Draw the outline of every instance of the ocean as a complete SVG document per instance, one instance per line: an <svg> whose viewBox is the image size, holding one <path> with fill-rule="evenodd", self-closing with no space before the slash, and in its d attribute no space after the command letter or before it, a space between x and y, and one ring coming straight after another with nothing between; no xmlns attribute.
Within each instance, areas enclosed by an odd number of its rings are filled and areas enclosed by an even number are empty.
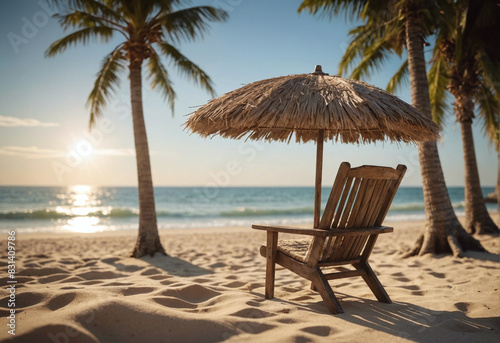
<svg viewBox="0 0 500 343"><path fill-rule="evenodd" d="M137 189L133 187L98 187L84 186L62 187L29 187L5 186L0 188L0 233L16 228L20 232L93 232L123 230L136 230L138 223L138 208ZM202 187L155 187L155 196L158 224L160 229L179 228L244 226L249 226L253 223L272 224L296 224L312 222L314 187L226 187L222 188ZM387 220L396 221L425 219L422 187L400 187L387 216ZM456 214L464 214L464 187L449 187L449 192ZM326 202L330 189L323 188L323 207ZM483 194L486 195L493 191L493 187L483 187ZM486 204L489 210L496 210L496 204Z"/></svg>

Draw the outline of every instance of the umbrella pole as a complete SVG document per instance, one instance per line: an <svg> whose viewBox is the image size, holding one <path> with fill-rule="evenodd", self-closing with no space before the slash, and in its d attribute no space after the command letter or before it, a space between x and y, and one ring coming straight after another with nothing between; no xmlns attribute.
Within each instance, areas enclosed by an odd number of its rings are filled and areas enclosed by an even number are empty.
<svg viewBox="0 0 500 343"><path fill-rule="evenodd" d="M325 130L318 130L317 144L316 165L315 191L314 204L314 214L313 227L318 229L320 221L321 201L322 172L323 155L324 131Z"/></svg>

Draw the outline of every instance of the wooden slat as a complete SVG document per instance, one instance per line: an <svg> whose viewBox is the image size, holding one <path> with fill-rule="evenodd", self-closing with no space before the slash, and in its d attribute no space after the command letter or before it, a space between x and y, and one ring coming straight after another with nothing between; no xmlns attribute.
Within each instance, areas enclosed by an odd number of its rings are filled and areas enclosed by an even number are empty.
<svg viewBox="0 0 500 343"><path fill-rule="evenodd" d="M266 257L266 271L265 294L265 299L272 299L274 296L275 271L276 256L277 250L278 232L267 232Z"/></svg>
<svg viewBox="0 0 500 343"><path fill-rule="evenodd" d="M335 236L343 236L360 235L384 233L392 232L394 227L379 226L371 228L356 228L337 230L324 230L308 228L299 228L279 226L265 225L259 225L253 224L252 228L260 230L263 230L275 232L280 232L294 234L305 235L322 237Z"/></svg>
<svg viewBox="0 0 500 343"><path fill-rule="evenodd" d="M376 200L377 205L376 210L372 213L368 226L371 227L375 226L376 221L380 214L382 207L384 203L382 199L384 199L385 195L386 195L390 185L393 181L391 180L383 180L382 184L379 197L377 201Z"/></svg>
<svg viewBox="0 0 500 343"><path fill-rule="evenodd" d="M345 206L342 211L340 222L337 227L337 231L343 232L350 217L352 208L358 193L361 187L361 178L356 178L350 190L349 197ZM341 247L342 247L345 236L337 237L330 248L330 249L326 255L326 260L331 261L335 261L342 252Z"/></svg>
<svg viewBox="0 0 500 343"><path fill-rule="evenodd" d="M346 201L349 194L351 190L351 186L353 181L353 177L348 177L346 181L342 196L338 205L333 222L332 222L330 227L333 228L337 228L337 226L341 217L341 216L344 211Z"/></svg>
<svg viewBox="0 0 500 343"><path fill-rule="evenodd" d="M363 276L367 274L366 273L364 270L350 270L348 271L338 272L334 273L324 274L324 275L327 280L331 280L343 278L359 276Z"/></svg>
<svg viewBox="0 0 500 343"><path fill-rule="evenodd" d="M349 163L343 162L340 167L328 199L320 224L319 228L327 229L331 228L331 224L338 201L344 188L347 175L349 171L350 167Z"/></svg>
<svg viewBox="0 0 500 343"><path fill-rule="evenodd" d="M388 191L389 195L390 196L387 196L383 205L382 208L381 212L375 223L376 225L380 225L383 221L384 220L387 213L398 188L407 169L405 165L399 164L396 169L399 173L399 178L393 183L392 187L390 186Z"/></svg>
<svg viewBox="0 0 500 343"><path fill-rule="evenodd" d="M363 216L362 214L361 223L357 226L362 227L370 227L370 220L373 214L377 209L380 205L380 201L379 201L383 184L387 180L374 180L374 187L371 196L368 201L368 205L365 210L362 209ZM351 250L346 257L346 259L351 259L357 257L360 253L363 247L366 242L367 236L357 236L352 244Z"/></svg>
<svg viewBox="0 0 500 343"><path fill-rule="evenodd" d="M371 198L372 193L374 188L374 180L367 179L363 179L357 196L351 214L349 221L347 225L350 228L357 227L361 224L363 217L364 212ZM354 243L357 238L356 236L351 236L343 240L341 251L337 256L338 259L341 260L347 259L352 249Z"/></svg>
<svg viewBox="0 0 500 343"><path fill-rule="evenodd" d="M347 203L344 208L340 222L337 227L339 229L344 229L348 220L349 219L353 204L360 187L361 183L361 179L357 178L358 179L354 179L354 181Z"/></svg>
<svg viewBox="0 0 500 343"><path fill-rule="evenodd" d="M366 165L358 167L351 169L348 176L353 177L365 178L374 179L390 179L394 180L399 179L400 173L394 169L389 167L385 167L373 166Z"/></svg>
<svg viewBox="0 0 500 343"><path fill-rule="evenodd" d="M325 230L316 229L310 228L303 228L289 227L281 226L265 225L261 225L253 224L251 228L258 230L263 230L275 232L289 233L291 234L308 235L312 236L325 237L329 235L329 231Z"/></svg>
<svg viewBox="0 0 500 343"><path fill-rule="evenodd" d="M358 263L361 259L359 258L358 258L351 260L341 261L327 262L329 261L319 263L319 266L323 268L324 267L331 267L343 265Z"/></svg>
<svg viewBox="0 0 500 343"><path fill-rule="evenodd" d="M335 214L334 216L333 223L329 224L330 229L335 230L337 229L337 225L344 210L345 203L348 196L351 190L351 186L354 178L347 178L344 187L342 191L342 195L336 208ZM327 242L324 253L321 260L323 261L328 259L332 251L333 245L337 238L330 236Z"/></svg>

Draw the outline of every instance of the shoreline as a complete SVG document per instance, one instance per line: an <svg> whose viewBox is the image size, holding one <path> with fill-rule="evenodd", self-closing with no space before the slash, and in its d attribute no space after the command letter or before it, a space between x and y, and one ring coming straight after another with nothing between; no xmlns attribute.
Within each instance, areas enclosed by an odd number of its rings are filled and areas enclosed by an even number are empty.
<svg viewBox="0 0 500 343"><path fill-rule="evenodd" d="M18 234L28 239L45 238L56 238L70 236L74 236L91 237L95 236L100 237L115 236L137 236L137 229L125 229L121 230L106 230L93 232L59 231L50 232L46 231L42 232L18 232ZM209 232L218 233L223 233L237 231L245 232L247 230L255 232L256 231L251 229L251 225L235 225L233 226L221 226L199 227L169 228L163 228L159 229L160 235L195 233L205 233ZM388 226L392 226L396 230L399 228L405 228L409 226L416 227L420 227L424 230L425 221L424 219L410 220L389 220L391 219L385 221L383 225ZM312 221L295 224L275 224L278 225L286 225L294 227L312 227ZM489 211L489 213L495 223L499 224L498 215L496 211ZM457 218L463 225L465 218L465 214L457 214ZM17 228L12 228L8 230L17 230Z"/></svg>

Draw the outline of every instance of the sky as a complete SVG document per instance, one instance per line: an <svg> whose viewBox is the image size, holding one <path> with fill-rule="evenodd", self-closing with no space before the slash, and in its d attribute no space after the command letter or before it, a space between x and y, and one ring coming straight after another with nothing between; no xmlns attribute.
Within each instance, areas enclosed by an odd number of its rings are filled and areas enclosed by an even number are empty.
<svg viewBox="0 0 500 343"><path fill-rule="evenodd" d="M128 81L127 75L122 75L121 85L92 132L88 130L89 111L85 104L92 87L102 59L120 42L120 36L106 43L92 41L84 46L73 47L52 58L45 58L44 53L51 43L67 34L51 16L57 9L40 0L2 0L0 8L0 185L68 186L72 185L135 186L137 182ZM338 65L349 41L348 32L357 24L340 17L332 19L296 12L302 0L215 0L211 1L193 1L192 5L209 5L226 9L230 19L224 23L211 24L211 30L200 40L175 45L212 77L218 96L249 83L263 79L291 74L310 73L318 63L326 73L337 74ZM314 185L315 143L271 143L200 137L185 130L183 125L191 113L211 99L210 95L174 71L172 66L167 63L177 95L174 114L156 91L151 90L146 80L143 92L144 111L151 154L153 181L156 186L308 186ZM324 149L324 186L331 184L341 161L349 161L353 165L372 164L392 166L403 163L409 168L402 185L421 186L417 148L411 145L383 142L361 146L327 142ZM464 184L463 158L460 131L451 111L438 145L447 186L459 186ZM495 185L497 172L496 151L488 142L477 119L473 128L480 179L483 186ZM367 81L383 89L403 60L395 55ZM410 93L408 84L397 95L410 104Z"/></svg>

